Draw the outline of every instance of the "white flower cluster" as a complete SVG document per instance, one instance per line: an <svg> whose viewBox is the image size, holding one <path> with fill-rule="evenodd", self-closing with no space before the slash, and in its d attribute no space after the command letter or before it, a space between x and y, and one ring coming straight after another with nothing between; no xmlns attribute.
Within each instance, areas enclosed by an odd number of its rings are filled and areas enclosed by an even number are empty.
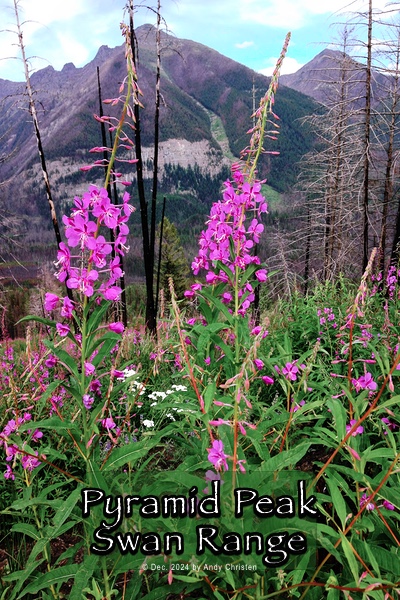
<svg viewBox="0 0 400 600"><path fill-rule="evenodd" d="M127 379L135 375L136 375L136 371L133 369L131 369L128 367L123 370L124 378L125 379Z"/></svg>
<svg viewBox="0 0 400 600"><path fill-rule="evenodd" d="M157 400L162 400L166 398L167 396L176 392L185 392L187 391L187 387L183 385L179 385L173 384L170 389L166 390L165 392L161 391L154 391L148 395L149 400L154 400L154 402L149 406L156 406L157 404Z"/></svg>
<svg viewBox="0 0 400 600"><path fill-rule="evenodd" d="M140 396L144 394L146 390L146 389L145 385L141 382L137 381L132 381L132 383L130 383L129 388L128 388L130 392Z"/></svg>

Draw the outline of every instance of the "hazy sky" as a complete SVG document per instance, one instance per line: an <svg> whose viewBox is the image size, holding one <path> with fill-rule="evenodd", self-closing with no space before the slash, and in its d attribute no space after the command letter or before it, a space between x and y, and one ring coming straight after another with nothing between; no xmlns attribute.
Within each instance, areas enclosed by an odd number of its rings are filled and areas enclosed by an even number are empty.
<svg viewBox="0 0 400 600"><path fill-rule="evenodd" d="M368 4L366 0L313 0L162 0L162 14L170 30L175 36L200 42L257 71L270 74L288 30L292 31L292 39L282 72L293 72L310 60L335 38L335 25L344 21L344 9L365 10ZM19 0L20 20L25 21L23 28L27 56L32 57L31 63L34 70L51 65L59 71L67 62L73 62L78 68L92 60L101 44L114 47L123 43L119 25L124 17L125 0ZM15 16L13 10L13 0L0 0L0 74L0 78L18 81L23 81L23 68L20 60L7 57L19 56L16 35L9 30L15 30ZM144 0L140 3L136 2L135 24L155 23L155 13L143 7L151 3ZM388 4L388 0L373 0L374 9L381 10Z"/></svg>

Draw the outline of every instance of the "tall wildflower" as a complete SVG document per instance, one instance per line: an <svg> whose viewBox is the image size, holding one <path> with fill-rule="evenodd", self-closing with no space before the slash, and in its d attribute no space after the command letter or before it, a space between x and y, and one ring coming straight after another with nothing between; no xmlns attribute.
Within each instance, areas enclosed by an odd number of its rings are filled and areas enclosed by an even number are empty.
<svg viewBox="0 0 400 600"><path fill-rule="evenodd" d="M262 214L267 212L267 203L262 193L262 181L256 180L256 168L261 153L279 154L274 151L265 151L263 145L266 135L276 140L277 126L271 119L279 120L273 109L280 69L290 40L290 34L287 34L283 48L272 77L270 85L253 117L257 118L255 125L250 131L251 135L249 146L243 150L240 162L232 165L232 179L225 182L221 200L213 204L207 224L207 229L200 234L199 251L192 264L193 275L198 275L203 268L206 272L206 283L210 285L225 283L231 290L224 289L221 293L222 302L230 306L234 314L244 316L254 299L254 288L258 283L267 281L267 270L260 267L260 260L254 253L254 248L258 243L264 227L261 221ZM201 292L200 284L194 284L186 295L192 297ZM266 129L269 124L274 126L270 131Z"/></svg>
<svg viewBox="0 0 400 600"><path fill-rule="evenodd" d="M217 471L228 469L228 459L232 460L234 476L237 470L244 471L244 461L239 443L239 435L246 435L246 428L256 428L249 417L251 403L247 398L250 381L256 377L270 385L274 379L260 373L265 364L255 355L265 333L262 327L249 329L247 315L254 300L256 287L267 280L267 268L262 265L255 251L264 230L262 215L267 212L267 203L262 193L263 181L256 179L258 158L265 152L263 145L266 136L276 139L278 118L273 111L274 98L277 87L280 68L291 37L288 33L269 87L254 116L256 121L251 131L250 144L242 153L240 162L233 164L231 180L225 181L221 199L213 204L205 229L200 236L198 253L191 264L194 275L204 275L205 283L197 282L185 293L186 297L197 300L199 309L202 313L201 325L195 323L182 346L194 389L208 427L217 427L222 438L223 434L220 428L229 427L233 432L232 456L225 455L223 439L214 439L214 431L209 429L212 446L209 450L208 460L212 463ZM209 371L215 362L218 373L214 375L217 380L224 376L225 381L219 385L229 397L221 401L215 398L215 384L206 384L201 395L189 361L187 348L194 348L197 353L196 360L206 365ZM224 411L223 418L207 419L212 407L218 407L219 414ZM205 342L208 337L214 346L206 349ZM249 348L249 332L254 336ZM225 318L225 323L219 323L222 314Z"/></svg>
<svg viewBox="0 0 400 600"><path fill-rule="evenodd" d="M123 274L121 260L128 250L128 220L134 208L129 204L130 196L125 191L119 204L114 204L109 196L110 183L127 183L121 180L122 175L114 169L117 159L130 163L137 161L129 157L133 144L124 130L126 120L133 117L132 103L138 102L139 91L131 55L128 30L124 28L127 68L127 77L121 85L118 98L106 101L111 105L123 104L120 118L106 116L97 118L105 122L114 133L114 142L111 148L93 148L93 152L108 153L109 158L98 160L82 169L86 171L96 167L106 168L104 187L91 186L81 197L75 196L70 213L63 216L65 232L65 242L59 242L55 275L60 282L65 282L68 290L75 290L75 302L68 297L63 298L53 293L47 293L44 304L47 312L59 311L62 322L45 319L45 323L56 331L57 343L47 340L45 345L53 352L46 360L46 366L52 368L57 365L67 373L63 389L73 401L77 401L79 409L76 415L81 415L81 427L70 433L81 456L86 462L88 482L92 482L92 472L89 464L102 433L116 443L120 432L111 413L113 406L113 378L118 379L117 371L109 361L124 332L124 324L115 321L106 327L101 324L109 303L119 300L122 290L118 283ZM24 469L30 471L40 465L41 454L26 451L12 430L10 436L2 431L0 437L8 452L7 461L15 463L15 457L22 453L21 463ZM59 417L62 405L55 393L51 396L52 411ZM101 390L106 375L110 382L107 392ZM53 392L61 383L61 379L53 382ZM124 152L123 158L117 158L117 152L122 148ZM5 476L11 478L13 474L10 466ZM40 437L40 433L31 435L34 442ZM25 317L29 319L44 321L38 317Z"/></svg>
<svg viewBox="0 0 400 600"><path fill-rule="evenodd" d="M118 300L122 289L116 285L121 276L120 259L128 249L126 245L128 230L127 222L133 209L129 202L129 194L124 192L122 205L117 206L111 203L105 188L99 189L92 184L87 192L81 198L75 197L73 209L70 216L63 216L67 245L61 242L57 257L59 269L56 275L60 281L67 281L67 286L80 292L83 296L90 297L95 294L95 288L100 298L108 300ZM107 241L103 235L99 234L102 226L114 232L112 243ZM57 301L53 294L47 294L46 299L46 307L51 308L57 307ZM64 314L68 316L68 312L64 301Z"/></svg>

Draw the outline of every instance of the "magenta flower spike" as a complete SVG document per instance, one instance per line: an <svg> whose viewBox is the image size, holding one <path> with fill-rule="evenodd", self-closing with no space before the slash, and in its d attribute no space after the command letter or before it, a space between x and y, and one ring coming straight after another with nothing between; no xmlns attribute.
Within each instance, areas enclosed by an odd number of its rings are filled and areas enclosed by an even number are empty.
<svg viewBox="0 0 400 600"><path fill-rule="evenodd" d="M228 465L226 459L229 457L224 452L223 442L219 440L213 440L212 448L208 450L209 454L208 455L208 459L213 465L216 471L228 470Z"/></svg>

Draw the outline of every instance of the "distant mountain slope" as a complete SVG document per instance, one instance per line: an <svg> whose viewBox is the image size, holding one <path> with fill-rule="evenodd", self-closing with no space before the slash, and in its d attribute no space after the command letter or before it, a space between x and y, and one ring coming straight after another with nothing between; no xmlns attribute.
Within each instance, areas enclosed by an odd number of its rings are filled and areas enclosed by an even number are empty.
<svg viewBox="0 0 400 600"><path fill-rule="evenodd" d="M162 74L161 141L184 140L190 144L201 143L202 151L193 152L193 162L204 168L210 160L217 166L223 159L223 151L213 135L210 114L216 116L223 125L231 153L236 156L248 142L249 136L245 133L251 126L253 80L257 91L257 105L270 80L203 45L163 34ZM94 60L81 69L69 63L59 72L49 66L32 75L32 84L35 89L45 152L49 161L59 161L57 168L62 176L90 160L87 150L100 144L99 124L93 119L93 113L98 113L97 82L96 67L100 67L103 98L115 97L125 74L124 50L122 46L112 49L102 46ZM22 95L26 85L0 80L0 129L1 149L0 178L4 181L12 175L22 174L37 161L33 130L26 107L28 102ZM271 185L281 190L292 184L296 176L295 163L310 146L312 139L297 119L314 110L312 101L282 86L277 95L276 111L282 119L280 140L272 145L274 150L286 149L290 139L290 153L270 163L267 159L262 170L269 175ZM155 28L145 25L137 29L139 52L138 76L144 107L141 116L142 143L148 147L152 144L155 70ZM164 161L176 161L171 147L161 156ZM61 178L55 177L55 185L62 183ZM283 163L285 167L284 177L281 172ZM185 153L191 152L186 144Z"/></svg>
<svg viewBox="0 0 400 600"><path fill-rule="evenodd" d="M325 49L316 56L294 74L282 75L280 80L282 84L302 93L325 105L331 105L334 90L340 80L343 62L345 58L345 76L349 84L349 99L354 99L352 105L356 108L362 106L365 98L365 66L340 51ZM373 105L378 106L383 90L388 88L388 77L377 71L373 71L372 86Z"/></svg>

